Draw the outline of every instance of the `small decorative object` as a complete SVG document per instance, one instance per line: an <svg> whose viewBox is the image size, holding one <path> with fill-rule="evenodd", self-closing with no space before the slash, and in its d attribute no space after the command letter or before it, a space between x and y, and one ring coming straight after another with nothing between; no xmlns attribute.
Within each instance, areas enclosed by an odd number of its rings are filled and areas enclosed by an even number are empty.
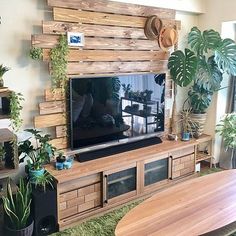
<svg viewBox="0 0 236 236"><path fill-rule="evenodd" d="M151 15L153 16L148 17L145 24L144 31L146 37L150 40L157 40L158 38L163 25L162 20L155 15Z"/></svg>
<svg viewBox="0 0 236 236"><path fill-rule="evenodd" d="M179 140L178 139L178 138L177 134L168 134L167 138L168 136L168 140L175 141Z"/></svg>
<svg viewBox="0 0 236 236"><path fill-rule="evenodd" d="M172 27L165 27L161 29L160 33L159 40L158 40L160 48L164 51L167 51L178 42L178 32Z"/></svg>
<svg viewBox="0 0 236 236"><path fill-rule="evenodd" d="M145 103L146 102L151 100L151 94L154 92L151 90L147 90L146 88L146 90L142 92L142 99Z"/></svg>
<svg viewBox="0 0 236 236"><path fill-rule="evenodd" d="M70 46L74 46L78 47L79 46L84 46L84 35L83 33L73 32L69 32L67 33L67 37L68 45Z"/></svg>
<svg viewBox="0 0 236 236"><path fill-rule="evenodd" d="M139 104L133 104L131 107L131 111L136 112L137 112L139 108Z"/></svg>
<svg viewBox="0 0 236 236"><path fill-rule="evenodd" d="M66 161L66 157L63 155L64 154L60 152L58 156L56 157L56 161L59 163L64 163Z"/></svg>
<svg viewBox="0 0 236 236"><path fill-rule="evenodd" d="M129 97L129 93L131 89L131 85L129 84L125 85L127 84L122 84L122 86L124 93L124 97L127 98Z"/></svg>
<svg viewBox="0 0 236 236"><path fill-rule="evenodd" d="M4 88L4 83L3 78L2 78L5 73L11 69L5 66L4 67L2 63L0 66L0 89L3 88Z"/></svg>

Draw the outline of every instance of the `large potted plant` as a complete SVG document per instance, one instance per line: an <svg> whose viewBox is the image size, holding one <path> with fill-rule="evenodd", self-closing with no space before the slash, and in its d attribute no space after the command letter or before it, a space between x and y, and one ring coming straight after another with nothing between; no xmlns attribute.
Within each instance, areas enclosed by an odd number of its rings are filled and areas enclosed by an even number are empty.
<svg viewBox="0 0 236 236"><path fill-rule="evenodd" d="M226 114L225 117L220 120L216 127L216 132L220 134L222 137L224 145L226 151L230 151L231 155L232 167L235 168L236 168L236 113L228 113L230 114Z"/></svg>
<svg viewBox="0 0 236 236"><path fill-rule="evenodd" d="M219 33L211 29L201 32L197 27L193 27L188 35L188 44L190 49L186 47L184 51L178 50L172 53L168 62L168 66L172 78L177 85L184 87L191 84L188 96L189 103L192 108L194 114L198 114L197 117L204 121L206 117L206 111L210 104L212 99L212 95L221 88L222 74L225 72L229 74L236 75L236 45L234 41L228 38L224 39L221 38ZM199 132L201 133L203 129L203 124L199 121Z"/></svg>
<svg viewBox="0 0 236 236"><path fill-rule="evenodd" d="M23 141L19 142L18 148L18 152L19 156L22 155L19 163L23 162L26 157L28 157L27 164L27 170L29 174L29 176L32 182L34 182L36 178L43 175L44 174L44 170L43 165L50 162L50 160L54 155L56 148L52 146L53 145L49 143L50 139L50 135L48 134L43 135L40 133L42 132L35 129L26 129L25 131L29 132L32 136L29 138Z"/></svg>
<svg viewBox="0 0 236 236"><path fill-rule="evenodd" d="M33 221L30 216L31 193L31 188L29 183L24 182L24 180L20 178L19 186L18 190L15 195L12 192L10 181L7 186L7 197L3 196L2 198L5 217L4 216L5 225L4 223L6 234L6 235L11 236L31 236L33 232Z"/></svg>

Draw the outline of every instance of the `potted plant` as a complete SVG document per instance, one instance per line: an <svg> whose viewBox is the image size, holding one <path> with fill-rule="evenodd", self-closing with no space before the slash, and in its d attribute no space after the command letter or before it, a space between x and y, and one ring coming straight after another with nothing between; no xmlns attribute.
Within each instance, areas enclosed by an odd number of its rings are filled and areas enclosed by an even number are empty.
<svg viewBox="0 0 236 236"><path fill-rule="evenodd" d="M190 140L190 136L193 136L193 130L197 129L197 124L196 122L192 120L191 116L191 112L192 112L191 108L187 108L189 109L183 109L180 113L180 118L179 122L181 123L182 129L182 140L184 141L188 141Z"/></svg>
<svg viewBox="0 0 236 236"><path fill-rule="evenodd" d="M11 69L5 66L4 67L2 63L0 66L0 88L3 88L4 86L3 76L6 72L10 70Z"/></svg>
<svg viewBox="0 0 236 236"><path fill-rule="evenodd" d="M23 162L26 157L30 157L27 161L27 167L31 181L34 182L36 178L43 175L44 174L44 170L43 165L50 162L50 160L54 155L56 148L54 147L49 143L50 139L50 135L48 134L43 135L40 133L42 132L35 129L26 129L25 131L30 133L32 136L29 138L23 141L19 142L18 149L18 151L19 157L22 153L22 158L20 159L20 163ZM33 145L33 140L35 141L35 145Z"/></svg>
<svg viewBox="0 0 236 236"><path fill-rule="evenodd" d="M235 113L230 113L225 115L225 117L220 120L220 121L216 126L216 133L218 133L222 136L224 144L226 151L230 151L231 153L232 168L236 168L236 113L234 112Z"/></svg>
<svg viewBox="0 0 236 236"><path fill-rule="evenodd" d="M7 196L2 197L5 216L4 221L5 219L5 227L6 235L11 236L31 236L33 232L33 222L30 216L31 194L31 189L30 184L23 181L23 179L20 179L19 186L18 190L14 196L11 188L10 181L7 185Z"/></svg>
<svg viewBox="0 0 236 236"><path fill-rule="evenodd" d="M44 192L45 193L47 189L54 189L54 184L53 186L54 180L52 176L52 175L45 171L43 175L37 177L34 182L33 184L34 184L35 189L37 189L41 192Z"/></svg>
<svg viewBox="0 0 236 236"><path fill-rule="evenodd" d="M201 32L197 27L193 27L188 36L188 42L190 49L186 47L184 51L178 50L172 53L168 61L168 66L172 78L175 83L180 86L183 87L191 85L188 95L189 102L192 108L193 114L197 114L203 122L198 123L202 126L198 130L202 133L205 117L206 119L206 111L210 104L212 99L212 95L221 88L222 75L225 71L229 74L236 75L236 45L234 41L228 38L224 39L221 38L219 33L211 29Z"/></svg>
<svg viewBox="0 0 236 236"><path fill-rule="evenodd" d="M124 97L127 98L129 97L129 93L131 90L131 85L129 84L125 85L127 84L122 84L123 91L124 93Z"/></svg>

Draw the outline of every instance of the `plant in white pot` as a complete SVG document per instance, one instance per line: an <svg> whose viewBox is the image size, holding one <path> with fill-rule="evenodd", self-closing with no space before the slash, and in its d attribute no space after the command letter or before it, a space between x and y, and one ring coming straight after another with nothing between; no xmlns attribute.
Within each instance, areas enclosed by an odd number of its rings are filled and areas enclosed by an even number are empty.
<svg viewBox="0 0 236 236"><path fill-rule="evenodd" d="M232 166L234 168L236 168L236 113L234 112L235 113L230 113L225 115L225 117L220 120L216 127L216 131L222 137L224 144L225 150L231 152L231 156Z"/></svg>
<svg viewBox="0 0 236 236"><path fill-rule="evenodd" d="M206 116L206 109L210 106L213 94L221 88L222 76L224 72L232 75L236 75L236 45L234 41L228 38L224 39L221 38L219 33L211 29L201 32L197 27L193 27L188 35L188 44L190 49L186 47L184 51L178 50L172 53L168 61L168 68L170 69L170 73L173 80L178 86L185 87L191 84L188 94L189 103L192 108L194 114L199 114L196 116L203 116L203 121ZM199 132L202 133L203 129L203 123L199 123L200 128Z"/></svg>
<svg viewBox="0 0 236 236"><path fill-rule="evenodd" d="M22 154L22 158L20 159L20 163L23 162L26 157L28 157L27 164L27 171L32 182L34 182L36 178L43 175L45 170L44 171L43 165L50 162L50 160L54 155L56 148L52 146L49 141L50 141L50 135L48 134L43 135L40 133L42 132L35 129L26 129L25 131L30 133L32 136L29 138L23 141L19 142L18 149L18 153L20 157Z"/></svg>
<svg viewBox="0 0 236 236"><path fill-rule="evenodd" d="M7 197L3 196L2 198L3 202L4 214L5 214L4 221L5 231L6 235L11 236L31 236L33 232L33 221L30 216L31 192L31 186L28 182L27 184L23 179L20 179L19 186L18 190L14 195L11 188L10 181L7 185Z"/></svg>

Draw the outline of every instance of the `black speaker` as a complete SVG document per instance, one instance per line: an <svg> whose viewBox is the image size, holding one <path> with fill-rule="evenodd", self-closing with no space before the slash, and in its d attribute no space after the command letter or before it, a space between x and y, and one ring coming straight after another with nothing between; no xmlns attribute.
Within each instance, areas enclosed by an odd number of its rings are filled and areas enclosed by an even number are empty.
<svg viewBox="0 0 236 236"><path fill-rule="evenodd" d="M46 192L40 191L37 189L33 189L32 194L32 216L34 220L34 231L33 235L36 236L41 236L48 235L50 234L58 231L57 208L57 196L56 189L47 189Z"/></svg>

